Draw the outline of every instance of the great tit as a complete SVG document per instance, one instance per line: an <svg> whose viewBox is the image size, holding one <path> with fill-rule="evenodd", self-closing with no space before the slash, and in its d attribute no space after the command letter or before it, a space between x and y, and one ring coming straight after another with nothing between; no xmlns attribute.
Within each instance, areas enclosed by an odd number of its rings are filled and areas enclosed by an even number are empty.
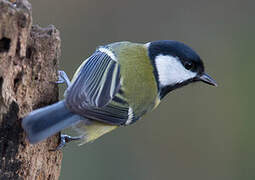
<svg viewBox="0 0 255 180"><path fill-rule="evenodd" d="M157 107L162 99L171 91L193 82L201 81L211 85L216 86L216 82L204 71L204 66L202 61L198 54L188 46L178 41L163 40L151 42L145 44L128 42L117 42L97 48L95 52L80 65L71 82L68 79L65 73L61 71L59 82L65 81L68 85L64 99L54 104L35 110L23 119L22 125L29 139L30 143L37 143L58 132L69 127L73 127L81 136L78 137L62 136L62 145L67 141L75 139L82 139L82 143L90 142L120 126L126 126L134 123L144 115Z"/></svg>

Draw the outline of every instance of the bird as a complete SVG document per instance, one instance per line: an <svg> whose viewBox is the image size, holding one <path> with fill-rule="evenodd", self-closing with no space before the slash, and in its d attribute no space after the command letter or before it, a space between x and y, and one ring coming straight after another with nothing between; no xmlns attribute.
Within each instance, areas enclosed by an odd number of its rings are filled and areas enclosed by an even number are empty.
<svg viewBox="0 0 255 180"><path fill-rule="evenodd" d="M68 86L64 94L64 99L56 103L33 111L22 119L22 125L27 135L29 142L33 144L40 142L53 135L67 128L73 128L80 136L73 137L65 134L61 134L61 140L58 148L62 148L66 143L75 140L81 140L81 144L86 144L119 127L124 127L133 124L140 119L147 113L155 109L166 95L176 89L192 83L200 81L213 86L217 86L216 81L206 73L203 62L198 54L191 48L187 45L181 42L172 40L161 40L145 43L135 43L127 41L116 42L96 48L95 52L82 63L75 73L71 82L64 71L59 71L59 79L56 83L66 83Z"/></svg>

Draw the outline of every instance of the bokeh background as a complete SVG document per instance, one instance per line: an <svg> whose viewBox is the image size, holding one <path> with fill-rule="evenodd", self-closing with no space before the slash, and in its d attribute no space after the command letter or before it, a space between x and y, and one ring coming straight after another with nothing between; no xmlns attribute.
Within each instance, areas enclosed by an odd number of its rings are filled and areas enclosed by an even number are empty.
<svg viewBox="0 0 255 180"><path fill-rule="evenodd" d="M255 180L255 121L254 96L255 40L255 1L239 0L216 0L212 1L196 0L191 1L187 0L156 1L152 0L74 0L44 0L32 2L34 23L45 27L49 24L53 24L61 31L62 47L62 54L59 66L71 77L80 63L94 51L97 46L116 41L148 42L154 40L171 39L185 42L198 52L204 60L207 72L217 80L219 87L215 88L199 83L175 91L168 95L157 109L132 126L118 129L104 136L93 143L81 147L71 144L64 149L64 156L60 180L82 180L151 180L162 179L185 180Z"/></svg>

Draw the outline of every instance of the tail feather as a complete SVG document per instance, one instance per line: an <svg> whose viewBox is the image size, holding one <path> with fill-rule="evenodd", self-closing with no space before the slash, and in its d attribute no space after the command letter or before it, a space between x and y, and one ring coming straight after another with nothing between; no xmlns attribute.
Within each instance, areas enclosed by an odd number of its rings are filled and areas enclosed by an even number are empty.
<svg viewBox="0 0 255 180"><path fill-rule="evenodd" d="M22 126L26 132L30 143L36 143L41 141L72 125L73 124L77 123L81 120L83 120L84 119L80 116L72 113L66 108L64 100L59 102L39 109L32 112L26 117L22 120Z"/></svg>

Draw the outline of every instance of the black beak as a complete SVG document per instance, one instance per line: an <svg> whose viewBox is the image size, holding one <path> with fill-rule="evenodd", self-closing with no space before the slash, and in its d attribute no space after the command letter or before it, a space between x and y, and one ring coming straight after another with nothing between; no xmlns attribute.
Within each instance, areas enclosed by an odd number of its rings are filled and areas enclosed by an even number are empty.
<svg viewBox="0 0 255 180"><path fill-rule="evenodd" d="M203 73L199 78L200 81L204 81L203 82L213 86L216 86L217 88L217 84L215 80L207 74L205 73Z"/></svg>

